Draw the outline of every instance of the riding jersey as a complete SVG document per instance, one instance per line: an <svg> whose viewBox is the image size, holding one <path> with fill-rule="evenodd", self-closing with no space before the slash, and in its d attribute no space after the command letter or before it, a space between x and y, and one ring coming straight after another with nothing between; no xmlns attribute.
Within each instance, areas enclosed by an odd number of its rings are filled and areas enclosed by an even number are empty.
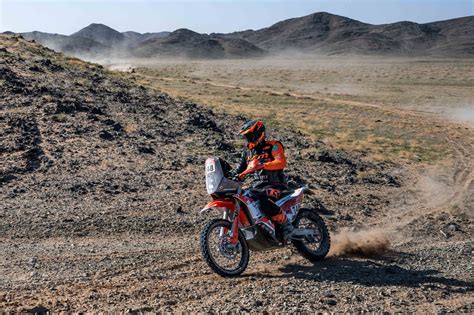
<svg viewBox="0 0 474 315"><path fill-rule="evenodd" d="M257 160L263 164L264 168L252 174L254 180L253 185L254 187L263 183L267 183L271 185L280 185L286 183L286 177L283 170L287 165L287 162L285 157L283 145L279 141L271 140L268 141L264 140L251 150L247 148L243 150L240 163L237 169L237 173L241 173L245 171L250 161Z"/></svg>

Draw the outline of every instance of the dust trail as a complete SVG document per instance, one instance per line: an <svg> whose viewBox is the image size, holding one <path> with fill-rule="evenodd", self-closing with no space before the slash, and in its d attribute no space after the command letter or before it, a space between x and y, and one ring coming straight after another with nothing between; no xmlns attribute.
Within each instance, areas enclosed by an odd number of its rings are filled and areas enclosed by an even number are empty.
<svg viewBox="0 0 474 315"><path fill-rule="evenodd" d="M450 109L446 111L446 115L450 118L458 121L465 122L470 123L468 124L474 125L474 105L472 104L465 105L467 106L457 105L460 107Z"/></svg>
<svg viewBox="0 0 474 315"><path fill-rule="evenodd" d="M378 226L352 231L346 228L339 231L332 236L332 242L329 255L334 257L341 256L375 257L380 256L387 252L393 244L407 241L412 231L406 229L410 223L425 216L442 211L446 211L446 205L452 203L455 197L455 184L449 176L436 170L429 170L428 173L420 176L415 187L417 196L416 202L406 207L401 207L394 209L387 210L390 215L381 223Z"/></svg>
<svg viewBox="0 0 474 315"><path fill-rule="evenodd" d="M348 256L369 257L380 256L389 250L391 242L388 233L380 229L376 229L355 231L351 231L347 229L343 229L334 235L329 254L329 256Z"/></svg>

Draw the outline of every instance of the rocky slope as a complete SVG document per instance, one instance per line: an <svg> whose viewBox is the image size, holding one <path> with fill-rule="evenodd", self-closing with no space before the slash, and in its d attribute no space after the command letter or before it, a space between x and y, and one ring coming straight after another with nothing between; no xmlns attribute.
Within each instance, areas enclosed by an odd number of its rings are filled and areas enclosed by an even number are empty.
<svg viewBox="0 0 474 315"><path fill-rule="evenodd" d="M209 217L199 216L198 209L208 201L203 182L203 162L208 155L220 155L235 163L240 142L234 132L246 118L217 114L204 107L151 90L134 83L133 75L110 72L98 65L67 57L16 36L0 35L0 226L1 235L0 252L0 310L17 312L47 309L57 312L72 312L105 310L118 311L308 311L472 311L472 285L465 267L473 245L463 239L471 230L463 218L423 219L412 227L445 225L450 243L441 234L420 230L421 235L407 239L384 256L371 259L339 258L335 256L320 264L310 265L287 249L254 255L246 275L234 280L223 279L211 273L201 259L197 242L199 230ZM366 161L363 157L335 150L291 130L279 130L274 132L285 144L290 162L289 175L296 182L307 182L317 189L317 194L307 199L307 206L334 214L327 219L332 231L345 226L355 227L377 222L398 205L399 197L412 180L399 165Z"/></svg>

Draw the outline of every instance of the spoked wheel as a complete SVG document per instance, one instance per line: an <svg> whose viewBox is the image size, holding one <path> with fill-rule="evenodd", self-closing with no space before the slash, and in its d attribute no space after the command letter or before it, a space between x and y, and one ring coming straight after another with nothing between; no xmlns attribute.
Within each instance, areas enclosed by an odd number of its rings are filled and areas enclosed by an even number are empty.
<svg viewBox="0 0 474 315"><path fill-rule="evenodd" d="M310 229L314 231L313 235L308 235L301 239L296 239L291 241L301 255L307 259L314 262L324 259L328 252L330 247L330 236L326 225L321 217L313 211L309 209L301 209L297 217L293 223L294 227L300 229Z"/></svg>
<svg viewBox="0 0 474 315"><path fill-rule="evenodd" d="M237 244L231 244L231 222L225 220L215 219L206 224L201 233L200 242L201 251L204 259L214 272L225 277L231 277L240 275L247 267L249 259L249 250L244 236L239 232Z"/></svg>

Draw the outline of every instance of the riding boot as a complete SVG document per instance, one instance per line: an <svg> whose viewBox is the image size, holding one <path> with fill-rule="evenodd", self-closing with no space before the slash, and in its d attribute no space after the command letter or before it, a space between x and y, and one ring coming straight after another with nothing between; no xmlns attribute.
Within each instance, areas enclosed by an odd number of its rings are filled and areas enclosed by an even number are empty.
<svg viewBox="0 0 474 315"><path fill-rule="evenodd" d="M292 237L294 233L294 227L291 223L291 222L287 220L282 224L280 226L282 229L283 235L283 239L286 241L292 238Z"/></svg>
<svg viewBox="0 0 474 315"><path fill-rule="evenodd" d="M294 232L294 227L288 219L287 220L286 214L281 211L279 214L271 217L271 220L275 223L279 224L281 228L283 233L283 237L285 241L290 239L292 236Z"/></svg>

